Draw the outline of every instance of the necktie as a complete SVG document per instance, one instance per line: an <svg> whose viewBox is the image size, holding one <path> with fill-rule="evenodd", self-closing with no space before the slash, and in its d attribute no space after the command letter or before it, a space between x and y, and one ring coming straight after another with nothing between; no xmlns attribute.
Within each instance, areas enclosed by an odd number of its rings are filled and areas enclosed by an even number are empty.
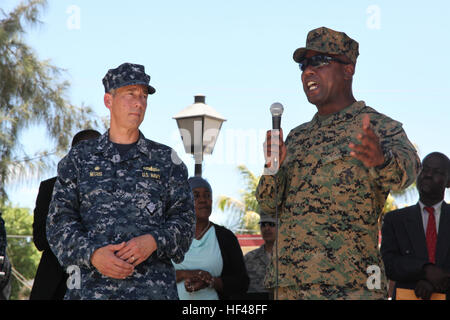
<svg viewBox="0 0 450 320"><path fill-rule="evenodd" d="M428 252L429 260L431 263L435 263L435 256L437 237L436 222L434 212L434 208L432 207L425 207L425 210L429 213L427 226L426 233L426 240Z"/></svg>

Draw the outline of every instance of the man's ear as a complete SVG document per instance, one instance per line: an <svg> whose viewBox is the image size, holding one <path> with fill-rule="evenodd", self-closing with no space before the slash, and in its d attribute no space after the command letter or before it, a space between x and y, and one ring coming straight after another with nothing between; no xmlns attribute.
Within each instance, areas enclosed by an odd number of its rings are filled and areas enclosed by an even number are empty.
<svg viewBox="0 0 450 320"><path fill-rule="evenodd" d="M113 98L112 94L109 93L105 93L104 96L104 102L105 106L109 109L111 109L112 105Z"/></svg>
<svg viewBox="0 0 450 320"><path fill-rule="evenodd" d="M347 80L351 80L355 72L355 65L353 64L348 64L344 65L344 79Z"/></svg>

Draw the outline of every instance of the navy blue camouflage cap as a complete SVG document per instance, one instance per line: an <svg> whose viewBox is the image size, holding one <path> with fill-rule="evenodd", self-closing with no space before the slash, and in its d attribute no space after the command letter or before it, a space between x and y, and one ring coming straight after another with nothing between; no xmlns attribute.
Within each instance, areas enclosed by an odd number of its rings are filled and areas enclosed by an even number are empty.
<svg viewBox="0 0 450 320"><path fill-rule="evenodd" d="M150 76L145 73L145 69L143 65L128 63L123 63L118 67L114 69L109 69L102 81L105 88L106 93L110 92L110 90L119 88L125 86L132 85L136 85L140 84L148 87L148 94L152 94L156 92L155 88L149 85L150 80Z"/></svg>
<svg viewBox="0 0 450 320"><path fill-rule="evenodd" d="M188 182L192 190L196 189L197 188L207 188L212 195L212 190L211 186L208 181L199 176L195 176L188 179Z"/></svg>

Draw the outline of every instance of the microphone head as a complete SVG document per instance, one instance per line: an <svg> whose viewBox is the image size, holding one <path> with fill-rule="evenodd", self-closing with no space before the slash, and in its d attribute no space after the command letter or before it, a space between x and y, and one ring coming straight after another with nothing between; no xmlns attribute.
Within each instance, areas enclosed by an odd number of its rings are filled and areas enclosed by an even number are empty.
<svg viewBox="0 0 450 320"><path fill-rule="evenodd" d="M283 105L281 103L275 102L277 103L273 103L270 107L270 111L273 117L281 117L282 113L283 113L284 109Z"/></svg>

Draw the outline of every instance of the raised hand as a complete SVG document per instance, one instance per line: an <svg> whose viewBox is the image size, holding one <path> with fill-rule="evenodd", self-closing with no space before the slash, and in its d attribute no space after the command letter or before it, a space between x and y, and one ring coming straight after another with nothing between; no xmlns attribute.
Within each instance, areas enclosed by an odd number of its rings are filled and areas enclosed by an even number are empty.
<svg viewBox="0 0 450 320"><path fill-rule="evenodd" d="M358 134L357 139L362 142L359 144L350 143L349 146L353 151L349 152L351 156L361 161L367 168L378 166L384 163L385 161L379 138L372 129L370 125L370 118L367 113L363 118L363 134Z"/></svg>

